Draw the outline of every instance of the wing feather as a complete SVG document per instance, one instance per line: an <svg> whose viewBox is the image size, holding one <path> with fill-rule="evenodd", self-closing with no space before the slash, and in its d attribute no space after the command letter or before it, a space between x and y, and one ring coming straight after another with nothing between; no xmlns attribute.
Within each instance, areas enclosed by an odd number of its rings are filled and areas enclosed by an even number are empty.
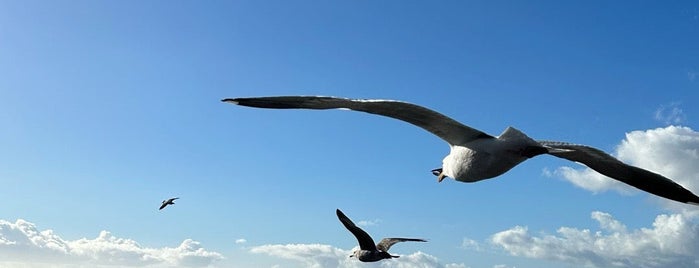
<svg viewBox="0 0 699 268"><path fill-rule="evenodd" d="M423 239L407 238L383 238L379 243L377 246L377 249L386 252L389 250L391 246L397 243L402 242L410 241L419 242L427 242L427 241Z"/></svg>
<svg viewBox="0 0 699 268"><path fill-rule="evenodd" d="M543 146L563 150L549 150L548 154L558 157L581 163L598 172L604 175L622 182L644 191L669 199L684 203L688 203L699 204L699 197L687 189L668 178L656 173L640 168L626 164L606 153L598 149L588 146L561 142L543 141L539 141Z"/></svg>
<svg viewBox="0 0 699 268"><path fill-rule="evenodd" d="M338 209L337 208L336 213L339 219L342 223L357 239L361 249L364 250L376 251L376 246L373 240L370 235L360 228L355 225L343 212Z"/></svg>
<svg viewBox="0 0 699 268"><path fill-rule="evenodd" d="M482 138L493 138L492 136L485 133L462 124L444 115L430 109L424 107L409 103L391 100L357 99L338 98L334 97L308 96L278 96L274 97L238 98L221 100L222 101L250 107L284 109L335 109L342 108L390 117L404 121L424 129L441 138L452 145L459 144L463 144L469 141Z"/></svg>

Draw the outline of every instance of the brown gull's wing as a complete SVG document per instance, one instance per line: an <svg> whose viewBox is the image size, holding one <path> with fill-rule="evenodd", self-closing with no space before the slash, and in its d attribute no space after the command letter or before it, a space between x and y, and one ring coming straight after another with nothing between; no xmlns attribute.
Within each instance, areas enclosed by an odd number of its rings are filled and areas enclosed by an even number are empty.
<svg viewBox="0 0 699 268"><path fill-rule="evenodd" d="M376 251L377 249L371 236L363 230L355 225L343 212L338 209L337 208L336 213L339 219L342 223L357 239L361 249L364 250Z"/></svg>
<svg viewBox="0 0 699 268"><path fill-rule="evenodd" d="M407 238L383 238L377 245L377 249L378 249L382 251L387 252L391 246L399 242L413 241L416 242L427 242L427 241L423 239Z"/></svg>

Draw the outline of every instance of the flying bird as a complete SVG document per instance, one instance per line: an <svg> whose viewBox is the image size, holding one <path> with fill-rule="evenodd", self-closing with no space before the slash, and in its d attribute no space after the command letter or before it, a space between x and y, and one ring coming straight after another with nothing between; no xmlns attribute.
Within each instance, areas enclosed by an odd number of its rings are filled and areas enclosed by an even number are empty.
<svg viewBox="0 0 699 268"><path fill-rule="evenodd" d="M446 141L450 147L450 153L442 160L442 167L432 170L440 183L446 176L462 182L474 182L499 176L525 160L541 154L546 154L581 163L602 174L652 194L683 203L699 205L699 197L675 182L659 174L637 167L628 165L600 150L589 146L564 142L535 140L513 127L507 127L500 135L496 137L462 124L457 121L430 109L410 103L391 100L365 99L355 99L315 96L279 96L267 97L222 99L221 101L249 107L284 109L336 109L341 108L385 116L404 121L424 129Z"/></svg>
<svg viewBox="0 0 699 268"><path fill-rule="evenodd" d="M339 219L342 223L356 238L360 246L360 250L355 250L350 257L355 257L363 262L375 262L384 259L398 258L399 256L392 255L388 253L389 248L393 245L399 242L411 241L422 242L428 242L424 239L406 238L383 238L378 244L374 244L374 242L370 235L360 228L355 225L343 212L338 209L337 208L336 213Z"/></svg>
<svg viewBox="0 0 699 268"><path fill-rule="evenodd" d="M179 197L174 197L176 198L172 198L165 200L162 201L162 205L160 206L159 210L161 210L167 206L169 205L173 205L175 204L174 201L175 200L179 199Z"/></svg>

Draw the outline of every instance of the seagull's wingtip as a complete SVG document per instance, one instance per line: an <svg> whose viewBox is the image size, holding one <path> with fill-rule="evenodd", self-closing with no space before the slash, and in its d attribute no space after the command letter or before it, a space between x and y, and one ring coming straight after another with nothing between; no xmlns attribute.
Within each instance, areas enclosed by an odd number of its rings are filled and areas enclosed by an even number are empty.
<svg viewBox="0 0 699 268"><path fill-rule="evenodd" d="M348 219L348 218L340 209L336 209L336 214L338 218L343 219Z"/></svg>
<svg viewBox="0 0 699 268"><path fill-rule="evenodd" d="M229 98L226 98L221 100L223 102L225 102L235 104L236 104L240 103L236 100L238 99Z"/></svg>

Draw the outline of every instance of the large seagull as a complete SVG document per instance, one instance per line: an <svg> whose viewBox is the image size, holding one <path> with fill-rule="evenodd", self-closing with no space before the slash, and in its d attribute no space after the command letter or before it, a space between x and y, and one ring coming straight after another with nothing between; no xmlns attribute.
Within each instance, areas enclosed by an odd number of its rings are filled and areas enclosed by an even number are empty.
<svg viewBox="0 0 699 268"><path fill-rule="evenodd" d="M230 98L221 101L244 106L263 108L286 109L336 109L341 108L370 113L398 119L420 127L445 140L451 147L450 153L444 158L442 168L431 170L440 183L446 176L462 182L474 182L499 176L525 160L541 154L547 154L581 163L602 174L652 194L683 203L699 205L699 197L675 182L659 174L640 168L626 164L599 149L583 145L562 142L534 140L513 127L507 127L501 135L496 137L462 124L457 121L437 112L421 106L400 101L371 99L353 99L317 96L276 96L274 97Z"/></svg>

